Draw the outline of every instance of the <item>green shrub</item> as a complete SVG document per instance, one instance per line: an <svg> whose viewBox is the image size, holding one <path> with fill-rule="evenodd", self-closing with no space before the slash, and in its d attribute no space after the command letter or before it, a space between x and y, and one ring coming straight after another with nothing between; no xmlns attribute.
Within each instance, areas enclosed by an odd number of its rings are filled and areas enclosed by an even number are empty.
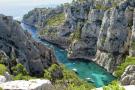
<svg viewBox="0 0 135 90"><path fill-rule="evenodd" d="M99 10L106 10L110 8L100 4L97 4L95 8Z"/></svg>
<svg viewBox="0 0 135 90"><path fill-rule="evenodd" d="M49 33L47 29L39 31L40 36L41 35L45 35Z"/></svg>
<svg viewBox="0 0 135 90"><path fill-rule="evenodd" d="M124 63L123 63L119 66L118 67L115 72L115 76L119 78L120 78L124 71L127 66L131 65L135 65L135 57L127 57Z"/></svg>
<svg viewBox="0 0 135 90"><path fill-rule="evenodd" d="M1 88L0 86L0 90L4 90Z"/></svg>
<svg viewBox="0 0 135 90"><path fill-rule="evenodd" d="M63 88L64 86L64 89L62 90L90 90L95 87L93 85L88 83L88 82L81 80L74 72L67 69L62 65L59 66L55 64L53 65L47 70L45 70L45 72L44 77L50 80L52 80L53 77L51 77L51 73L57 69L58 69L62 70L63 76L63 78L55 80L54 85L56 88L56 90L60 90L57 88Z"/></svg>
<svg viewBox="0 0 135 90"><path fill-rule="evenodd" d="M3 55L0 55L0 64L5 64L6 62L5 56L4 58Z"/></svg>
<svg viewBox="0 0 135 90"><path fill-rule="evenodd" d="M0 65L0 75L3 75L5 71L6 73L7 69L5 65L1 64Z"/></svg>
<svg viewBox="0 0 135 90"><path fill-rule="evenodd" d="M55 77L52 76L53 72L55 72L57 70L61 70L61 69L57 64L53 64L51 67L45 70L44 71L44 78L46 78L50 80L55 82Z"/></svg>
<svg viewBox="0 0 135 90"><path fill-rule="evenodd" d="M50 25L48 26L53 27L63 24L65 20L65 14L63 13L58 13L60 14L56 14L56 15L52 17L47 20L47 25Z"/></svg>
<svg viewBox="0 0 135 90"><path fill-rule="evenodd" d="M131 45L131 49L135 50L135 41L132 41Z"/></svg>
<svg viewBox="0 0 135 90"><path fill-rule="evenodd" d="M107 36L103 36L101 40L101 44L103 45L105 43L106 37Z"/></svg>
<svg viewBox="0 0 135 90"><path fill-rule="evenodd" d="M17 64L17 65L11 68L13 72L14 77L13 75L14 80L28 80L32 78L31 75L30 77L28 73L22 64Z"/></svg>
<svg viewBox="0 0 135 90"><path fill-rule="evenodd" d="M88 86L87 86L84 84L83 84L79 86L73 84L69 84L67 88L65 89L68 90L91 90L92 88Z"/></svg>
<svg viewBox="0 0 135 90"><path fill-rule="evenodd" d="M70 35L70 41L76 40L80 40L81 38L81 30L78 30L76 31Z"/></svg>
<svg viewBox="0 0 135 90"><path fill-rule="evenodd" d="M125 90L125 88L120 85L118 81L115 81L113 82L107 86L105 86L104 85L103 90Z"/></svg>
<svg viewBox="0 0 135 90"><path fill-rule="evenodd" d="M70 39L71 41L76 40L80 40L81 39L82 29L81 31L83 23L84 22L79 22L77 25L76 30L77 31L75 31L70 35Z"/></svg>
<svg viewBox="0 0 135 90"><path fill-rule="evenodd" d="M28 75L25 75L19 74L17 75L12 79L17 80L29 80L34 78Z"/></svg>
<svg viewBox="0 0 135 90"><path fill-rule="evenodd" d="M16 66L12 67L12 69L13 73L17 75L17 74L28 75L28 73L22 64L17 64Z"/></svg>

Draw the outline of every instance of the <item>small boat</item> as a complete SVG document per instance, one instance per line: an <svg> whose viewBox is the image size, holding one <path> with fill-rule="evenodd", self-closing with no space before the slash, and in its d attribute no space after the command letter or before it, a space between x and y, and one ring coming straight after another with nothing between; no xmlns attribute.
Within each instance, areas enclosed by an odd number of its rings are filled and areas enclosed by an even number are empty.
<svg viewBox="0 0 135 90"><path fill-rule="evenodd" d="M73 71L77 72L77 69L75 68L71 70L73 70Z"/></svg>
<svg viewBox="0 0 135 90"><path fill-rule="evenodd" d="M86 81L94 83L95 81L90 78L86 78Z"/></svg>
<svg viewBox="0 0 135 90"><path fill-rule="evenodd" d="M77 74L80 74L78 73L76 68L73 68L75 69L71 69Z"/></svg>

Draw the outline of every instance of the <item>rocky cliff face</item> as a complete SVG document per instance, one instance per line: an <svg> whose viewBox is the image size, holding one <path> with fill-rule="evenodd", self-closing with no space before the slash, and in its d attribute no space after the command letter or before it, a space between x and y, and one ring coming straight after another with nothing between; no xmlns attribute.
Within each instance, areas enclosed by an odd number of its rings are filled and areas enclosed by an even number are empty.
<svg viewBox="0 0 135 90"><path fill-rule="evenodd" d="M96 62L100 65L107 69L107 71L112 72L114 71L119 64L123 62L123 57L129 53L130 42L131 38L132 27L133 19L133 8L135 4L135 2L130 0L131 1L127 0L122 2L116 7L115 7L110 10L108 10L105 12L101 27L98 41L97 46L98 49L97 50Z"/></svg>
<svg viewBox="0 0 135 90"><path fill-rule="evenodd" d="M95 62L106 69L108 71L112 73L116 68L116 67L124 61L125 56L129 54L133 56L134 56L134 24L134 15L135 1L133 0L82 0L78 0L76 1L71 3L71 4L63 6L64 10L60 13L64 13L64 19L62 23L55 26L55 27L49 26L50 24L51 23L47 24L48 27L42 28L42 33L41 38L44 39L48 40L61 46L63 46L68 50L68 54L69 58L84 58L91 59L95 57ZM24 19L24 20L32 20L34 19L29 19L29 17L25 18ZM50 17L49 20L51 20Z"/></svg>
<svg viewBox="0 0 135 90"><path fill-rule="evenodd" d="M102 23L102 19L104 11L103 10L91 9L91 10L88 15L88 19L84 24L81 30L80 34L80 38L74 38L73 41L70 46L68 50L69 50L69 57L72 58L70 57L74 58L72 57L76 58L78 57L82 58L86 58L90 59L90 57L95 56L96 51L96 47L99 33L101 24Z"/></svg>
<svg viewBox="0 0 135 90"><path fill-rule="evenodd" d="M135 72L134 74L135 70L135 65L129 65L125 70L122 76L121 75L121 80L120 81L122 85L135 85Z"/></svg>
<svg viewBox="0 0 135 90"><path fill-rule="evenodd" d="M27 32L24 32L24 31L20 25L17 21L13 20L13 18L8 16L0 15L0 50L2 50L8 57L9 58L5 61L7 65L8 64L10 70L11 68L11 67L18 63L22 63L30 73L30 74L35 75L41 75L43 72L44 68L48 68L51 64L56 63L56 59L52 51L49 49L43 46L41 43L35 42Z"/></svg>
<svg viewBox="0 0 135 90"><path fill-rule="evenodd" d="M133 23L132 32L130 45L130 51L129 52L130 56L135 56L135 9L132 11L134 11L133 14Z"/></svg>

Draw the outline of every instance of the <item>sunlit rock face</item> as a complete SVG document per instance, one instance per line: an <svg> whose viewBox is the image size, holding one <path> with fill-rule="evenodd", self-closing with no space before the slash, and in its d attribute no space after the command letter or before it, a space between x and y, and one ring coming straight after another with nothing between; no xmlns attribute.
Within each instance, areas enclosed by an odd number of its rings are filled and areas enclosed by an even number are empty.
<svg viewBox="0 0 135 90"><path fill-rule="evenodd" d="M129 52L130 56L135 56L135 10L134 8L133 18L133 22L132 33L131 37L130 50ZM131 21L130 23L132 23Z"/></svg>
<svg viewBox="0 0 135 90"><path fill-rule="evenodd" d="M92 9L89 13L87 22L84 24L81 30L81 32L80 39L76 41L76 40L77 39L73 40L77 42L72 42L72 43L69 48L69 51L72 51L72 53L69 52L70 58L72 57L76 58L75 57L87 58L91 59L88 57L94 57L96 52L96 47L99 34L100 28L102 21L102 19L104 12L103 10Z"/></svg>
<svg viewBox="0 0 135 90"><path fill-rule="evenodd" d="M34 79L32 80L27 81L23 80L19 80L13 81L2 83L1 82L0 87L4 90L18 90L16 89L23 90L54 90L54 88L50 81L48 80Z"/></svg>
<svg viewBox="0 0 135 90"><path fill-rule="evenodd" d="M0 84L6 82L6 78L5 77L0 75Z"/></svg>
<svg viewBox="0 0 135 90"><path fill-rule="evenodd" d="M131 35L132 31L133 13L133 6L135 2L134 1L127 1L129 0L121 2L117 7L110 9L112 10L107 10L104 15L104 18L103 18L100 32L97 47L98 49L96 58L96 62L100 65L107 69L107 71L112 72L116 69L116 67L122 63L123 61L124 56L128 54L130 45ZM132 2L132 4L130 3Z"/></svg>
<svg viewBox="0 0 135 90"><path fill-rule="evenodd" d="M14 20L13 19L12 17L4 16L5 15L0 15L0 50L2 50L8 57L8 61L9 69L12 69L10 68L18 63L19 63L23 64L27 70L28 72L29 70L30 74L37 75L41 75L43 72L44 68L48 68L52 63L56 63L56 59L52 51L44 46L43 44L39 43L34 41L28 33L24 31L20 25L20 23Z"/></svg>
<svg viewBox="0 0 135 90"><path fill-rule="evenodd" d="M135 65L130 65L127 67L126 68L122 76L121 75L121 80L120 81L122 85L135 85Z"/></svg>

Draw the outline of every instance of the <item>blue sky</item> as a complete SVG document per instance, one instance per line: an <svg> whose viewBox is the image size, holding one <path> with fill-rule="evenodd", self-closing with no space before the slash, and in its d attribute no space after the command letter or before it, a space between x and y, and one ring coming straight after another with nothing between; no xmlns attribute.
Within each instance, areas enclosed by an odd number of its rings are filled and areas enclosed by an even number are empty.
<svg viewBox="0 0 135 90"><path fill-rule="evenodd" d="M13 16L14 18L19 17L21 17L29 11L37 7L46 7L51 6L51 7L65 3L69 2L67 3L69 3L73 0L0 0L0 14L4 14L9 16Z"/></svg>

